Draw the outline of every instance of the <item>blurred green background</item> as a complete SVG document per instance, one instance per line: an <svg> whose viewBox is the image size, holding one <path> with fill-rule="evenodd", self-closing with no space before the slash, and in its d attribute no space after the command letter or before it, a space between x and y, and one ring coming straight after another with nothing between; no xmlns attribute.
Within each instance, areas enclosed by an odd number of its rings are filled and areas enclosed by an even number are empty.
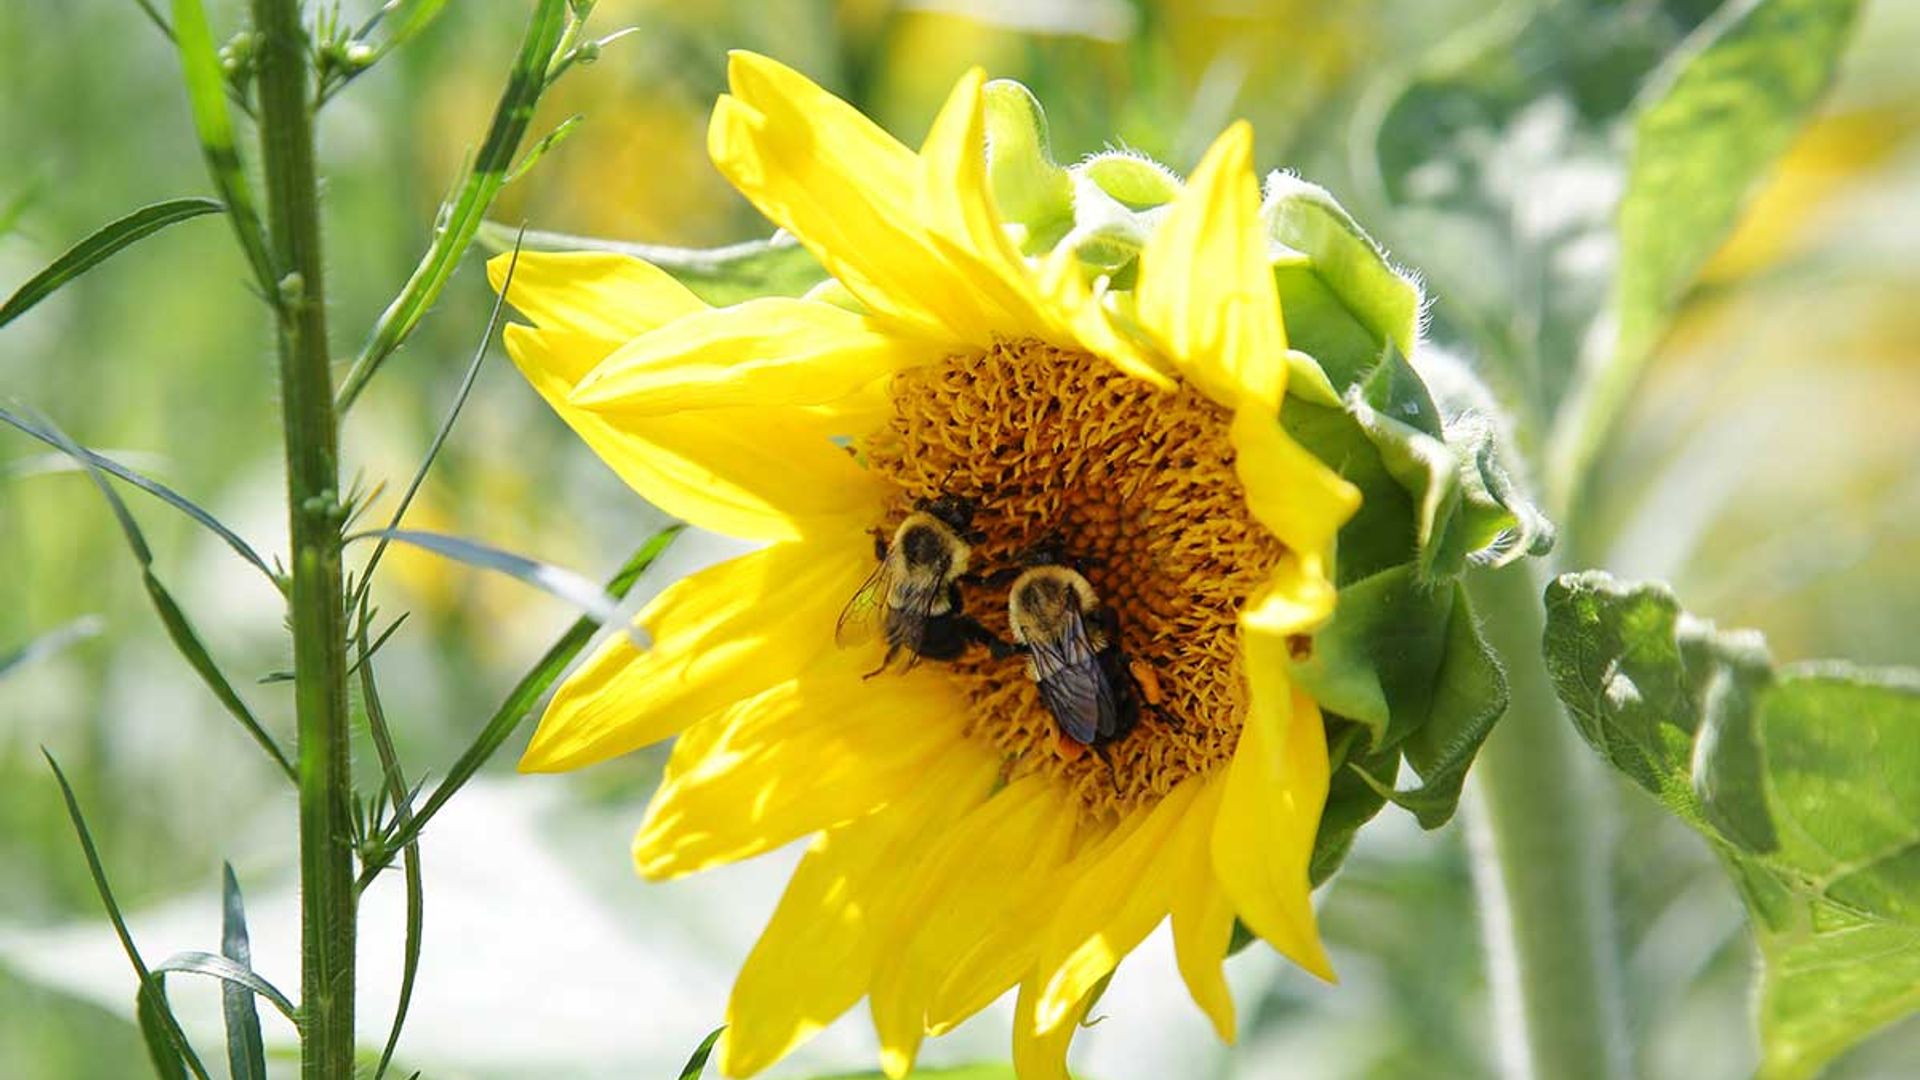
<svg viewBox="0 0 1920 1080"><path fill-rule="evenodd" d="M1542 352L1575 348L1584 324L1557 308L1587 302L1603 268L1619 114L1658 59L1717 5L1704 0L1481 3L1467 0L1025 0L982 3L798 0L687 4L601 0L592 29L639 27L548 95L533 133L580 112L587 121L495 206L499 221L667 245L717 245L767 231L704 159L704 125L731 47L769 52L843 94L911 144L967 65L1026 82L1046 106L1059 159L1126 145L1186 170L1222 125L1241 115L1256 123L1258 163L1323 183L1429 283L1435 346L1493 363L1495 382ZM1835 93L1762 192L1665 342L1571 527L1566 563L1670 580L1691 610L1766 632L1777 656L1920 664L1920 306L1920 4L1870 2ZM146 603L134 565L91 485L38 444L7 430L0 453L0 655L79 619L88 636L0 676L0 1077L123 1077L147 1068L130 1016L133 991L37 748L53 749L72 775L149 959L214 941L219 860L231 859L251 897L260 968L283 985L295 984L291 795L177 660ZM429 834L426 966L401 1060L431 1076L647 1076L667 1074L720 1018L727 982L783 882L786 855L668 887L631 880L624 851L660 758L645 753L568 778L511 778L517 743ZM1344 983L1328 990L1254 949L1230 965L1243 1015L1241 1046L1219 1048L1177 984L1163 941L1128 963L1074 1059L1089 1076L1484 1076L1495 1067L1475 900L1460 825L1427 836L1389 809L1324 896L1323 920ZM278 421L265 319L223 223L209 216L131 248L0 333L0 399L20 402L206 505L266 552L284 548ZM129 2L0 4L0 292L8 292L78 238L141 203L208 190L170 47ZM447 184L484 130L529 4L461 3L330 103L320 122L335 353L347 356L412 269ZM1640 795L1608 782L1618 929L1638 1075L1706 1080L1746 1075L1754 1062L1741 909L1701 843ZM610 571L660 517L629 494L495 357L409 520L599 575ZM515 584L400 549L377 591L384 610L415 613L383 663L401 755L414 770L440 771L572 612ZM432 316L357 406L344 433L347 473L404 484L478 343L491 296L471 259ZM237 678L289 666L277 597L214 541L156 503L135 502L164 578ZM397 898L375 889L363 951L362 1031L383 1032L398 972ZM1910 1021L1846 1056L1832 1076L1911 1076L1920 1027ZM778 1074L872 1066L859 1009ZM1005 1058L1001 1016L934 1045L929 1063ZM284 684L242 687L269 726L290 741L291 704ZM177 984L183 1012L217 1024L217 993ZM673 556L679 568L715 555L718 542L696 536ZM240 4L212 3L217 37L240 26Z"/></svg>

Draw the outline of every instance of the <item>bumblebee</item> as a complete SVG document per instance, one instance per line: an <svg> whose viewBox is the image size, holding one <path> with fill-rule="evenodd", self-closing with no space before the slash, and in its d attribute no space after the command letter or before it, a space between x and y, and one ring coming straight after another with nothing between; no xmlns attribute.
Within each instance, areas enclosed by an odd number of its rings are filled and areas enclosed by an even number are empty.
<svg viewBox="0 0 1920 1080"><path fill-rule="evenodd" d="M973 544L981 538L970 529L975 508L971 499L944 494L936 499L922 499L889 537L875 530L876 569L845 606L836 626L836 643L847 648L883 635L888 648L881 665L869 677L891 668L910 669L921 659L943 661L957 658L972 644L994 641L981 624L963 613L960 583L967 578Z"/></svg>
<svg viewBox="0 0 1920 1080"><path fill-rule="evenodd" d="M1158 679L1127 658L1120 644L1117 612L1100 602L1089 580L1043 549L1030 558L1036 563L1018 574L1008 592L1008 618L1015 644L995 651L1023 654L1041 698L1066 740L1060 747L1068 756L1077 756L1080 747L1090 748L1106 761L1105 747L1127 735L1138 722L1143 703L1169 724L1176 723L1160 706Z"/></svg>

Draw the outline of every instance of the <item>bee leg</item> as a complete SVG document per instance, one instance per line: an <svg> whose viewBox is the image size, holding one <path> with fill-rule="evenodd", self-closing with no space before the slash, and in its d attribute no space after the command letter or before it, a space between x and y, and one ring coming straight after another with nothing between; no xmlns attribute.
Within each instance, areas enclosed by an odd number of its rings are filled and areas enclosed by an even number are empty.
<svg viewBox="0 0 1920 1080"><path fill-rule="evenodd" d="M1091 746L1092 750L1106 766L1116 794L1120 792L1117 768L1113 761L1107 745L1103 743L1096 743Z"/></svg>
<svg viewBox="0 0 1920 1080"><path fill-rule="evenodd" d="M982 641L989 650L992 657L997 660L1003 660L1027 654L1030 650L1023 644L1006 642L993 635L981 627Z"/></svg>
<svg viewBox="0 0 1920 1080"><path fill-rule="evenodd" d="M1152 666L1138 659L1128 659L1127 670L1138 698L1162 725L1177 729L1184 727L1184 721L1166 706L1163 690L1156 671Z"/></svg>
<svg viewBox="0 0 1920 1080"><path fill-rule="evenodd" d="M873 540L873 551L876 562L885 562L888 553L890 538L882 529L875 527L868 530Z"/></svg>
<svg viewBox="0 0 1920 1080"><path fill-rule="evenodd" d="M999 589L1009 585L1026 569L1021 566L1008 566L995 571L978 579L980 583L988 587Z"/></svg>
<svg viewBox="0 0 1920 1080"><path fill-rule="evenodd" d="M883 673L891 667L899 652L900 646L896 644L889 646L880 666L862 676L863 681L871 679Z"/></svg>

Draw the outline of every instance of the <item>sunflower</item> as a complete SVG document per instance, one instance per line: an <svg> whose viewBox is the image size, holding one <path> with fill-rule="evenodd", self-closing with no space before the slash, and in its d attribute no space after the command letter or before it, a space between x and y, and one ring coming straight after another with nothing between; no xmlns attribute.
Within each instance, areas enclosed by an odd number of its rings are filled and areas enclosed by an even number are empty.
<svg viewBox="0 0 1920 1080"><path fill-rule="evenodd" d="M737 52L710 124L709 153L729 182L816 257L832 278L813 294L710 307L659 268L605 253L520 254L508 298L534 325L508 327L509 354L541 395L641 496L697 526L765 546L676 582L638 615L652 646L616 634L559 687L520 766L529 772L575 769L677 735L668 766L632 847L641 874L664 879L813 839L731 993L721 1069L739 1077L764 1069L866 996L890 1076L908 1073L924 1037L947 1030L1018 986L1014 1058L1023 1077L1063 1076L1070 1035L1120 960L1169 915L1180 973L1224 1040L1236 1024L1222 969L1236 919L1310 973L1333 979L1310 903L1309 862L1330 779L1322 713L1286 673L1335 602L1331 564L1336 533L1359 504L1358 491L1290 439L1278 420L1290 359L1244 123L1225 131L1162 212L1123 283L1085 272L1069 244L1030 257L997 208L988 165L986 87L977 70L960 79L917 155L803 76L766 58ZM874 548L916 505L947 494L974 501L975 565L1010 566L1041 537L1056 537L1120 621L1120 644L1153 683L1160 709L1099 755L1067 753L1024 665L983 650L872 676L880 649L837 647L835 621L876 565ZM967 610L1004 638L1006 596L980 584L966 591Z"/></svg>

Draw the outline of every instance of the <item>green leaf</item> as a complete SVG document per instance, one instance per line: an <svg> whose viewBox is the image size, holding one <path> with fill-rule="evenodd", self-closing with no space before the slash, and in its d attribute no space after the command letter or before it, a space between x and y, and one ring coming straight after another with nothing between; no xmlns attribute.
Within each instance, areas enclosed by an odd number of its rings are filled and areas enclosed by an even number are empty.
<svg viewBox="0 0 1920 1080"><path fill-rule="evenodd" d="M228 984L222 987L229 1064L231 1080L267 1080L264 1045L253 993L243 986ZM223 863L222 890L222 955L244 970L251 970L250 940L246 924L243 896L231 863Z"/></svg>
<svg viewBox="0 0 1920 1080"><path fill-rule="evenodd" d="M222 704L292 782L297 780L292 764L250 710L208 652L188 618L152 571L152 554L145 538L124 502L93 463L91 457L56 426L43 418L36 426L52 442L85 467L89 476L108 504L141 568L143 585L175 647Z"/></svg>
<svg viewBox="0 0 1920 1080"><path fill-rule="evenodd" d="M211 178L226 207L237 238L264 297L279 297L278 277L236 144L228 103L228 87L201 0L173 0L174 33L194 123Z"/></svg>
<svg viewBox="0 0 1920 1080"><path fill-rule="evenodd" d="M367 854L358 884L362 890L390 862L392 853L412 842L441 806L471 778L523 721L565 669L594 636L599 624L589 616L577 620L516 684L467 750L463 752L418 812L409 819L399 822L391 835L386 838L381 851ZM616 600L624 598L648 567L676 540L685 527L677 524L661 530L638 548L606 585L606 593Z"/></svg>
<svg viewBox="0 0 1920 1080"><path fill-rule="evenodd" d="M502 287L495 296L484 330L469 362L455 396L422 457L407 487L396 504L387 526L389 532L398 529L432 466L443 448L471 393L488 348L500 326L505 302L518 266L520 239L516 236ZM362 609L371 588L375 572L390 542L390 537L382 536L358 575L360 583L346 606L351 611ZM362 652L362 660L376 652L404 618L404 613L380 638Z"/></svg>
<svg viewBox="0 0 1920 1080"><path fill-rule="evenodd" d="M229 989L265 998L289 1020L297 1025L299 1016L297 1007L282 993L269 982L248 968L225 956L198 951L187 951L173 955L152 969L157 973L178 973L203 975L217 979L227 984Z"/></svg>
<svg viewBox="0 0 1920 1080"><path fill-rule="evenodd" d="M55 654L78 642L98 635L105 623L99 616L87 615L73 620L33 639L13 651L0 655L0 679L28 664Z"/></svg>
<svg viewBox="0 0 1920 1080"><path fill-rule="evenodd" d="M1547 666L1582 735L1608 760L1708 838L1726 861L1748 905L1764 962L1760 1014L1764 1076L1805 1077L1874 1029L1920 1008L1920 672L1863 670L1833 664L1773 667L1757 634L1721 632L1684 612L1663 586L1620 584L1602 573L1564 575L1547 590Z"/></svg>
<svg viewBox="0 0 1920 1080"><path fill-rule="evenodd" d="M725 1025L716 1028L705 1037L689 1058L679 1075L679 1080L698 1080L703 1074L709 1058L716 1044L726 1029Z"/></svg>
<svg viewBox="0 0 1920 1080"><path fill-rule="evenodd" d="M541 0L530 21L486 137L473 163L456 182L443 222L437 223L434 238L400 293L379 318L338 392L338 408L343 412L349 408L383 361L402 345L435 302L467 250L507 176L546 83L547 68L562 40L567 18L567 0Z"/></svg>
<svg viewBox="0 0 1920 1080"><path fill-rule="evenodd" d="M57 434L50 425L43 426L0 406L0 420L72 456L78 465L97 469L113 475L158 498L184 513L220 538L237 554L280 586L279 578L261 557L249 544L207 511L172 489L130 468L76 444L62 434Z"/></svg>
<svg viewBox="0 0 1920 1080"><path fill-rule="evenodd" d="M372 614L363 608L356 640L358 651L355 667L359 677L370 733L379 757L386 786L384 792L394 808L396 825L404 828L411 820L413 795L408 789L382 705L372 660L377 643L369 645L367 630ZM373 1079L380 1080L389 1068L404 1027L418 972L424 924L424 889L419 846L416 838L403 845L403 869L406 891L406 914L402 973L395 1013Z"/></svg>
<svg viewBox="0 0 1920 1080"><path fill-rule="evenodd" d="M773 238L708 249L695 249L643 244L539 231L524 231L524 250L549 251L600 251L633 256L663 269L706 302L720 307L763 296L800 296L827 279L817 260L786 233L776 234ZM497 222L483 223L478 241L495 252L510 250L521 231Z"/></svg>
<svg viewBox="0 0 1920 1080"><path fill-rule="evenodd" d="M125 952L138 977L140 987L136 1010L141 1020L141 1027L157 1069L164 1076L178 1075L179 1063L183 1062L199 1080L208 1080L208 1074L186 1038L167 1002L162 979L148 969L135 944L109 884L95 845L72 787L55 758L43 748L42 752L56 778L98 894Z"/></svg>
<svg viewBox="0 0 1920 1080"><path fill-rule="evenodd" d="M419 530L382 529L368 535L402 542L469 565L505 574L542 590L586 612L600 622L613 620L616 605L596 583L570 570L513 553L470 539Z"/></svg>
<svg viewBox="0 0 1920 1080"><path fill-rule="evenodd" d="M1667 324L1671 312L1736 221L1757 182L1789 144L1832 81L1858 11L1858 0L1752 0L1722 5L1652 77L1633 116L1631 161L1616 223L1620 252L1612 306L1617 327L1611 348L1593 356L1598 365L1582 373L1569 405L1578 422L1560 425L1552 456L1553 481L1560 491L1577 482Z"/></svg>
<svg viewBox="0 0 1920 1080"><path fill-rule="evenodd" d="M167 1006L162 989L157 1006L154 999L144 988L136 993L136 1020L148 1053L149 1059L161 1080L184 1080L188 1075L183 1059L172 1041L167 1026Z"/></svg>
<svg viewBox="0 0 1920 1080"><path fill-rule="evenodd" d="M212 199L189 197L151 204L107 224L65 252L46 268L19 287L0 307L0 326L4 326L68 283L127 246L172 224L225 209L222 204Z"/></svg>
<svg viewBox="0 0 1920 1080"><path fill-rule="evenodd" d="M563 121L536 142L522 157L519 163L509 170L503 184L511 184L532 169L542 157L573 133L585 119L584 114L576 114Z"/></svg>

